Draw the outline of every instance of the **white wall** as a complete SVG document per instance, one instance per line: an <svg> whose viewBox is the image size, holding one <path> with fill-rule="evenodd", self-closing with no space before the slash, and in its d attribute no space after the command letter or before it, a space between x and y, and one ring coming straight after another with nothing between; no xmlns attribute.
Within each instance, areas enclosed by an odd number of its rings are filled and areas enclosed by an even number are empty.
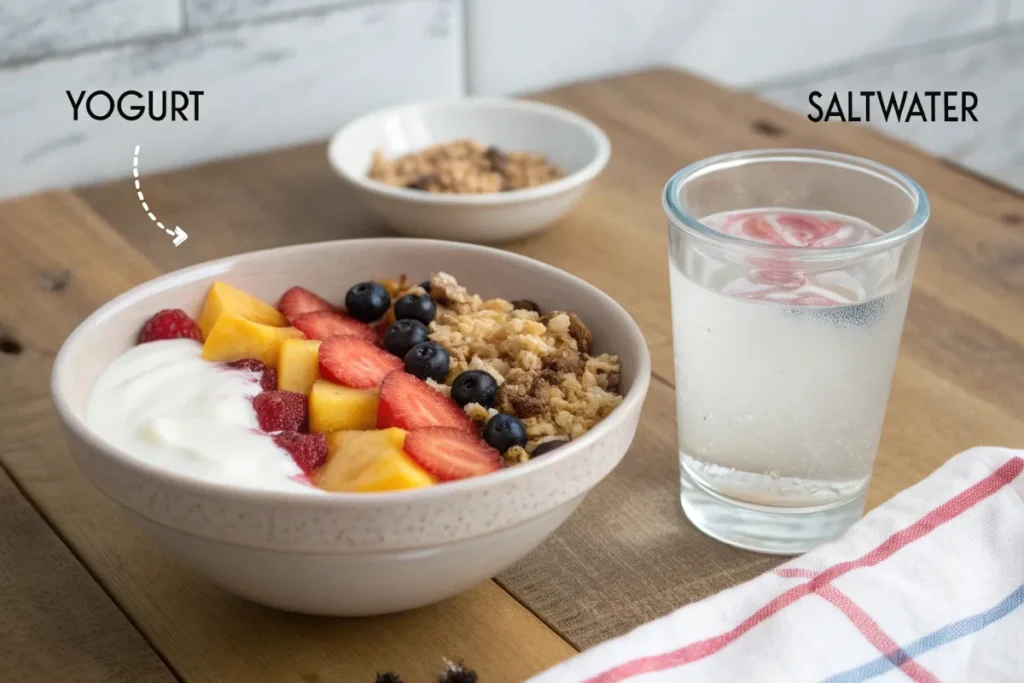
<svg viewBox="0 0 1024 683"><path fill-rule="evenodd" d="M978 170L1024 186L1024 0L609 0L0 0L0 197L51 187L95 182L129 175L133 146L141 144L143 173L322 138L357 114L398 101L472 93L521 93L575 80L663 64L679 66L735 87L750 88L806 114L808 90L968 88L979 93L978 124L890 124L889 131ZM204 90L198 122L73 121L66 90Z"/></svg>

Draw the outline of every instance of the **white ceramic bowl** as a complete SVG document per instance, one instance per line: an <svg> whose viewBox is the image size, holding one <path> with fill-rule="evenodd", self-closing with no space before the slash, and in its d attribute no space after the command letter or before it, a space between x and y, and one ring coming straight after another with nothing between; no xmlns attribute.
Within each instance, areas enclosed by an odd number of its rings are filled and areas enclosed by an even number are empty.
<svg viewBox="0 0 1024 683"><path fill-rule="evenodd" d="M360 118L341 129L329 142L328 157L331 164L348 184L399 233L412 236L487 243L496 243L535 234L566 214L581 197L592 180L603 170L610 156L610 143L599 127L581 116L550 105L521 100L493 98L470 98L456 101L418 103L380 110ZM566 172L566 177L541 186L508 192L470 195L438 194L391 186L367 177L373 151L380 148L390 158L440 143L467 137L507 150L541 152Z"/></svg>
<svg viewBox="0 0 1024 683"><path fill-rule="evenodd" d="M507 252L464 244L394 238L340 241L287 247L226 258L167 274L135 288L104 305L79 325L62 346L54 365L51 389L69 448L81 470L94 484L126 508L130 517L173 558L228 591L260 603L293 611L333 615L371 615L413 608L451 596L500 572L530 551L563 522L585 496L620 461L632 441L649 382L650 360L644 339L631 317L607 295L581 280L545 264ZM84 407L96 377L109 362L132 345L143 322L157 310L174 307L197 312L211 282L220 278L270 302L292 285L303 285L333 300L341 300L348 287L358 281L406 273L415 281L438 269L450 273L481 295L532 299L544 307L574 311L590 326L596 349L620 354L624 400L606 419L582 437L533 461L482 477L405 492L318 495L286 492L264 492L207 482L153 466L114 447L90 431L84 421Z"/></svg>

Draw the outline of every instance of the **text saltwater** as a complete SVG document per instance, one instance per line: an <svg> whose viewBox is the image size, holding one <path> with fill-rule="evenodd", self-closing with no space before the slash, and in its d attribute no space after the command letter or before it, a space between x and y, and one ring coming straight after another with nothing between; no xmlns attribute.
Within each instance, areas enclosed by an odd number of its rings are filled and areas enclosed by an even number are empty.
<svg viewBox="0 0 1024 683"><path fill-rule="evenodd" d="M812 91L809 95L809 104L815 112L807 115L808 119L813 122L830 121L871 122L873 113L880 114L883 121L910 122L914 121L929 122L943 121L948 122L978 121L974 111L978 103L977 95L970 91L925 91L921 92L873 91L846 92L844 98L837 92L833 92L830 99L824 107L819 103L824 95L819 91Z"/></svg>
<svg viewBox="0 0 1024 683"><path fill-rule="evenodd" d="M128 90L116 96L104 90L99 90L88 93L82 89L76 96L69 89L66 93L73 110L73 120L78 121L83 114L94 120L100 121L108 119L116 113L120 118L129 121L136 121L147 115L152 121L199 121L199 100L205 91L197 90L148 91L144 94L135 90Z"/></svg>

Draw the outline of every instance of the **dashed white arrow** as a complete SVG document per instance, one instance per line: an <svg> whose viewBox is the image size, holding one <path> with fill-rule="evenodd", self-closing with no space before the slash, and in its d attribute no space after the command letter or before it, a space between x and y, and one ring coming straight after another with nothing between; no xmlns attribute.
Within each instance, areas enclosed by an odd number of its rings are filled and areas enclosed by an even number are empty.
<svg viewBox="0 0 1024 683"><path fill-rule="evenodd" d="M135 188L143 209L158 228L174 238L172 242L173 246L178 247L188 238L188 234L177 225L172 229L165 227L163 223L159 221L149 207L142 192L139 177L139 159L140 145L136 145L134 150L133 165L133 172Z"/></svg>

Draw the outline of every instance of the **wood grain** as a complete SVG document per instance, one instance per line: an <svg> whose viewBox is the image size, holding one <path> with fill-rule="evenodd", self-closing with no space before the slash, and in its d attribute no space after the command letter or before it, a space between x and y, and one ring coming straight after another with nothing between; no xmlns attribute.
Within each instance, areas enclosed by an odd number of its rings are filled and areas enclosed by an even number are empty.
<svg viewBox="0 0 1024 683"><path fill-rule="evenodd" d="M573 649L491 581L454 599L435 606L388 618L356 620L317 619L280 613L238 600L188 575L154 548L122 515L121 510L84 480L64 451L49 396L49 372L55 352L72 328L99 304L159 271L78 199L67 193L53 193L0 205L0 322L6 326L6 337L23 348L13 361L1 356L0 431L5 436L0 452L3 465L179 676L188 682L314 681L372 681L376 671L392 668L413 681L429 679L443 668L443 658L464 659L489 681L519 681L573 654ZM106 664L115 674L139 656L126 646L121 654L110 645L117 632L92 638L68 625L67 632L79 638L67 647L96 657L95 667ZM18 609L10 614L26 619L25 632L44 631L49 639L62 637L53 613ZM30 569L35 565L31 545L21 550L16 537L6 536L12 553L0 560ZM16 574L12 610L34 596ZM41 273L56 273L69 269L67 285L55 292ZM27 662L32 655L30 641L10 641L13 652ZM80 601L90 597L85 588L71 579L54 597L81 590ZM80 626L99 624L100 613Z"/></svg>
<svg viewBox="0 0 1024 683"><path fill-rule="evenodd" d="M892 165L919 180L931 198L934 216L926 231L878 462L867 504L873 506L924 477L953 454L978 443L1024 446L1024 394L1019 383L1024 367L1024 198L941 163L924 153L859 126L814 123L745 94L731 92L678 72L659 70L561 88L536 97L589 116L610 135L614 152L610 165L583 202L552 231L507 247L566 269L600 287L626 307L642 327L651 349L655 377L634 446L620 467L586 499L576 514L541 548L499 579L502 585L573 644L582 648L759 573L779 561L729 548L700 535L679 512L665 220L659 195L666 179L680 167L709 155L746 148L813 147L859 154ZM127 182L89 188L78 193L142 252L167 269L251 248L386 232L347 195L326 164L322 143L148 178L147 198L195 236L177 252L146 233L146 221Z"/></svg>
<svg viewBox="0 0 1024 683"><path fill-rule="evenodd" d="M173 683L176 679L146 642L24 497L4 471L0 469L0 592L0 668L3 680L12 683L64 683L71 680L83 683Z"/></svg>

